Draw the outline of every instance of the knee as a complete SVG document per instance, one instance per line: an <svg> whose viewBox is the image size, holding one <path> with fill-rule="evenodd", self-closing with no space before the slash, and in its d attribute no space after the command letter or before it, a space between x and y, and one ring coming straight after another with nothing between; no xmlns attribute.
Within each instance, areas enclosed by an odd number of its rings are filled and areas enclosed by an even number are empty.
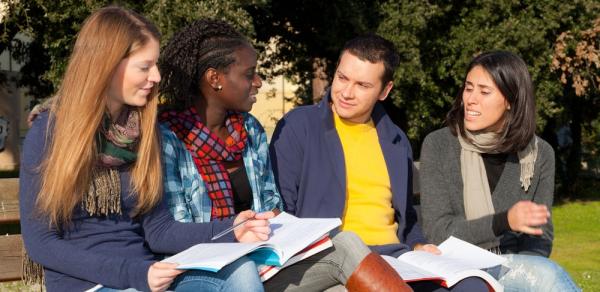
<svg viewBox="0 0 600 292"><path fill-rule="evenodd" d="M223 278L225 282L223 291L262 291L262 282L261 282L257 272L257 267L253 261L246 257L242 257L226 267L226 268L219 271L219 276ZM252 290L245 290L251 286Z"/></svg>
<svg viewBox="0 0 600 292"><path fill-rule="evenodd" d="M350 253L365 256L371 252L370 250L360 238L358 235L353 232L349 231L342 231L334 236L332 239L332 242L336 250L341 250L346 253Z"/></svg>
<svg viewBox="0 0 600 292"><path fill-rule="evenodd" d="M573 287L575 286L566 272L557 264L553 261L545 257L540 256L522 255L514 255L512 260L515 264L511 264L509 274L511 274L510 278L517 283L521 283L523 281L532 287L543 287L543 290L552 291L553 287ZM568 291L572 289L559 289L559 291Z"/></svg>
<svg viewBox="0 0 600 292"><path fill-rule="evenodd" d="M538 277L544 279L548 280L553 279L560 279L565 272L560 266L553 261L545 257L539 256L529 256L530 265L528 266L532 267Z"/></svg>
<svg viewBox="0 0 600 292"><path fill-rule="evenodd" d="M228 269L226 269L225 273L231 274L232 276L243 277L250 275L255 275L257 272L257 268L255 263L247 257L242 257L229 265Z"/></svg>

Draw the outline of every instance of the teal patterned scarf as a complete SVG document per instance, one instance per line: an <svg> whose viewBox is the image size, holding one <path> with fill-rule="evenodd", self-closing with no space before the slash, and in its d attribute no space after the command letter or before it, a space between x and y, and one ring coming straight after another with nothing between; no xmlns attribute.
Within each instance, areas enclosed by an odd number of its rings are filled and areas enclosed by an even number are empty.
<svg viewBox="0 0 600 292"><path fill-rule="evenodd" d="M108 216L112 214L121 214L121 186L118 168L125 165L135 162L137 155L137 147L140 130L140 119L139 112L133 108L127 107L121 113L113 123L109 116L105 115L101 128L98 134L97 144L99 148L99 158L98 163L93 171L92 178L87 194L84 195L82 204L85 209L91 216L98 215Z"/></svg>

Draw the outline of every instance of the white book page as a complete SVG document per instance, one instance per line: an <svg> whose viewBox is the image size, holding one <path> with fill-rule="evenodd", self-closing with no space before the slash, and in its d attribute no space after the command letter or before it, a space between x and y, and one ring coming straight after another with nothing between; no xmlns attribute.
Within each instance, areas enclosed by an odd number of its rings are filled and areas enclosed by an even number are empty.
<svg viewBox="0 0 600 292"><path fill-rule="evenodd" d="M398 258L401 262L402 261L409 263L409 264L418 266L423 269L431 272L445 278L449 278L454 276L454 275L467 269L463 266L461 262L454 259L449 259L442 256L436 255L423 251L413 251L405 253Z"/></svg>
<svg viewBox="0 0 600 292"><path fill-rule="evenodd" d="M441 250L443 256L449 259L453 259L461 262L461 264L465 266L465 269L481 269L488 268L499 265L505 262L505 258L490 252L472 244L464 241L452 236L451 236L437 247Z"/></svg>
<svg viewBox="0 0 600 292"><path fill-rule="evenodd" d="M408 282L412 281L428 279L440 279L440 276L433 273L427 271L416 266L412 265L393 257L385 255L382 255L383 259L387 262L399 273L403 280Z"/></svg>
<svg viewBox="0 0 600 292"><path fill-rule="evenodd" d="M200 269L212 271L217 271L226 265L236 260L242 256L256 249L262 243L257 243L206 243L193 246L184 251L163 260L163 262L176 263L180 265L176 269Z"/></svg>
<svg viewBox="0 0 600 292"><path fill-rule="evenodd" d="M285 263L290 258L341 224L341 220L337 218L326 219L298 218L292 215L283 212L276 217L270 220L272 231L270 239L264 242L248 243L208 243L198 244L186 250L164 260L164 262L179 263L178 269L200 269L213 271L217 271L224 266L253 251L259 248L270 248L278 254L281 263Z"/></svg>
<svg viewBox="0 0 600 292"><path fill-rule="evenodd" d="M270 239L264 242L277 247L277 251L281 255L280 259L283 264L290 258L341 224L340 218L298 218L282 211L277 217L269 220L272 231Z"/></svg>
<svg viewBox="0 0 600 292"><path fill-rule="evenodd" d="M467 276L477 276L486 280L497 291L503 291L502 286L490 275L480 269L500 265L507 259L456 238L451 237L438 246L442 252L441 256L422 251L414 251L403 254L397 259L419 267L445 279L450 287Z"/></svg>

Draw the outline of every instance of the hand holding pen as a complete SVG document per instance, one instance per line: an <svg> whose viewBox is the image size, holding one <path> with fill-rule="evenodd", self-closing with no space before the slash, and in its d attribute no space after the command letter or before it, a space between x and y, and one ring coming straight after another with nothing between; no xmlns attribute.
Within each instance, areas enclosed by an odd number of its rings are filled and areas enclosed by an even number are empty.
<svg viewBox="0 0 600 292"><path fill-rule="evenodd" d="M271 232L268 219L275 217L279 210L274 210L266 212L258 213L251 210L245 210L247 211L240 212L234 221L233 226L227 229L213 237L212 240L215 240L224 235L232 231L234 232L236 239L240 242L250 242L263 241L268 239Z"/></svg>

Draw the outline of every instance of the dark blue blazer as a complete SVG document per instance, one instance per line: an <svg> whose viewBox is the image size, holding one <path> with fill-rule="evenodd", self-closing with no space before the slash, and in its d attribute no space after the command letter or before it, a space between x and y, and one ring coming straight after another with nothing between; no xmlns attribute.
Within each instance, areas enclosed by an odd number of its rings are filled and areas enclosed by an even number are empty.
<svg viewBox="0 0 600 292"><path fill-rule="evenodd" d="M341 218L345 209L346 197L346 174L343 149L335 127L328 93L322 101L315 105L299 107L286 114L277 124L270 146L273 168L278 186L286 207L286 211L299 217L328 218ZM407 136L391 120L381 104L377 103L373 111L372 116L389 173L392 192L392 205L395 210L395 218L398 225L397 236L402 244L371 246L372 249L382 254L397 256L409 250L417 243L425 243L426 241L417 223L417 216L412 204L412 153Z"/></svg>

